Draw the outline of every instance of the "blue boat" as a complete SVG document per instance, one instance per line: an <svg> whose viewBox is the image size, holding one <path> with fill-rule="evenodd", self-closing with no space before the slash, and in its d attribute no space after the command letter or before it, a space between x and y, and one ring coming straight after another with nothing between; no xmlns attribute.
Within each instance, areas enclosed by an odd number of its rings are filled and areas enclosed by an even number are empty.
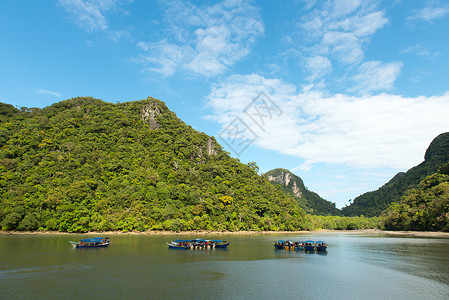
<svg viewBox="0 0 449 300"><path fill-rule="evenodd" d="M275 243L274 245L275 249L284 249L285 242L284 240L280 240L276 242Z"/></svg>
<svg viewBox="0 0 449 300"><path fill-rule="evenodd" d="M298 250L304 250L304 242L302 241L298 241L294 243L295 245L295 249Z"/></svg>
<svg viewBox="0 0 449 300"><path fill-rule="evenodd" d="M186 250L190 248L189 245L190 240L176 240L169 243L167 242L166 244L168 245L169 249L173 249Z"/></svg>
<svg viewBox="0 0 449 300"><path fill-rule="evenodd" d="M277 249L294 250L295 248L295 243L291 241L280 240L276 242L275 242L274 246L276 250Z"/></svg>
<svg viewBox="0 0 449 300"><path fill-rule="evenodd" d="M317 251L327 251L327 243L323 241L317 241L315 245Z"/></svg>
<svg viewBox="0 0 449 300"><path fill-rule="evenodd" d="M304 250L307 252L314 252L315 250L315 245L314 241L310 240L308 240L304 242Z"/></svg>
<svg viewBox="0 0 449 300"><path fill-rule="evenodd" d="M176 240L170 242L172 243L166 243L170 249L212 249L217 248L226 249L230 243L226 241L222 240L208 240L202 239L186 240L182 240L178 239Z"/></svg>
<svg viewBox="0 0 449 300"><path fill-rule="evenodd" d="M226 249L230 243L230 242L225 241L221 240L211 240L212 244L212 247L215 248L219 248Z"/></svg>
<svg viewBox="0 0 449 300"><path fill-rule="evenodd" d="M69 241L70 244L75 248L89 248L108 247L110 244L110 239L106 237L93 237L95 238L83 239L78 242Z"/></svg>

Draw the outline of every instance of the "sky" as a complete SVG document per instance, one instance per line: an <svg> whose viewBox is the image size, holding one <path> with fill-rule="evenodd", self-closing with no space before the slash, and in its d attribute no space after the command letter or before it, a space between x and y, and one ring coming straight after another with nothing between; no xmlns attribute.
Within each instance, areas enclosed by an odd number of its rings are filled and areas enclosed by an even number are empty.
<svg viewBox="0 0 449 300"><path fill-rule="evenodd" d="M113 103L141 100L150 96L161 100L185 122L198 130L215 137L227 152L244 163L256 162L261 174L275 168L288 169L302 178L307 188L340 207L348 205L350 200L367 191L375 190L390 180L396 173L405 171L422 162L427 147L438 134L449 131L449 2L442 0L417 1L407 0L327 0L255 1L226 0L222 1L78 0L9 1L0 0L0 101L19 107L45 107L60 101L80 96L92 97Z"/></svg>

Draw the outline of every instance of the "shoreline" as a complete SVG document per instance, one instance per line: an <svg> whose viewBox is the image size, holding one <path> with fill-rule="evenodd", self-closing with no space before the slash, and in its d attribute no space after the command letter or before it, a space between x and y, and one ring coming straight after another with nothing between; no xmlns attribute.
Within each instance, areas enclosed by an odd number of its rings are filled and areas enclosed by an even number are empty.
<svg viewBox="0 0 449 300"><path fill-rule="evenodd" d="M75 235L73 234L82 235L200 235L205 236L218 235L282 235L305 234L315 234L319 233L334 234L362 234L383 235L409 237L440 238L449 238L449 232L430 232L408 231L386 231L375 229L364 229L360 230L326 230L304 231L238 231L234 232L220 231L184 231L180 232L174 231L156 231L134 232L109 231L105 232L99 232L73 233L54 231L4 231L0 230L0 235Z"/></svg>

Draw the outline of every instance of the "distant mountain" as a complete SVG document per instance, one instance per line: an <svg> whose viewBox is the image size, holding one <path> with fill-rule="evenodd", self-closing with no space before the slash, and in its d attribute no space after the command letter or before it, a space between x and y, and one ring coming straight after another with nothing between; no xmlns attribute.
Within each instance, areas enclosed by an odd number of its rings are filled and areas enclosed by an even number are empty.
<svg viewBox="0 0 449 300"><path fill-rule="evenodd" d="M391 180L376 191L368 192L357 197L353 201L349 206L343 208L342 211L345 216L357 216L362 215L370 217L373 216L378 216L393 202L399 202L406 191L417 186L424 178L437 172L440 167L449 161L449 133L443 133L438 136L432 141L425 154L424 161L420 164L412 168L405 173L401 172L394 176Z"/></svg>
<svg viewBox="0 0 449 300"><path fill-rule="evenodd" d="M340 211L335 206L335 204L322 198L316 193L308 190L305 186L302 179L289 171L285 169L278 168L267 172L264 175L272 184L279 187L285 193L293 196L297 199L299 206L309 213L316 215L341 215Z"/></svg>
<svg viewBox="0 0 449 300"><path fill-rule="evenodd" d="M62 101L42 109L15 108L11 105L0 103L0 225L3 230L56 230L61 232L169 230L179 231L190 230L293 230L304 229L304 212L293 197L287 196L258 174L254 164L245 165L228 155L213 137L197 131L183 122L161 101L153 98L137 101L113 104L98 99L82 97Z"/></svg>

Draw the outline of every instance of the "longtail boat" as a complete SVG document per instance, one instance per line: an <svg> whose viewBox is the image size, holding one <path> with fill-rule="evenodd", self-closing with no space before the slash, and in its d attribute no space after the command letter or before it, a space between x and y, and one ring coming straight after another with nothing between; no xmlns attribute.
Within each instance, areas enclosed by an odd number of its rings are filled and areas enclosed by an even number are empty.
<svg viewBox="0 0 449 300"><path fill-rule="evenodd" d="M315 245L316 250L319 251L327 251L327 243L323 241L317 241Z"/></svg>
<svg viewBox="0 0 449 300"><path fill-rule="evenodd" d="M182 250L193 249L212 249L217 248L226 249L230 243L226 241L222 240L208 240L202 239L184 240L178 239L176 240L169 242L171 243L166 242L167 246L168 244L169 249L178 249Z"/></svg>
<svg viewBox="0 0 449 300"><path fill-rule="evenodd" d="M310 240L308 240L304 242L304 250L307 252L314 252L315 250L315 245L314 241Z"/></svg>
<svg viewBox="0 0 449 300"><path fill-rule="evenodd" d="M89 248L104 247L108 247L110 244L110 239L106 237L93 237L95 238L83 239L78 242L69 241L70 244L75 248Z"/></svg>

